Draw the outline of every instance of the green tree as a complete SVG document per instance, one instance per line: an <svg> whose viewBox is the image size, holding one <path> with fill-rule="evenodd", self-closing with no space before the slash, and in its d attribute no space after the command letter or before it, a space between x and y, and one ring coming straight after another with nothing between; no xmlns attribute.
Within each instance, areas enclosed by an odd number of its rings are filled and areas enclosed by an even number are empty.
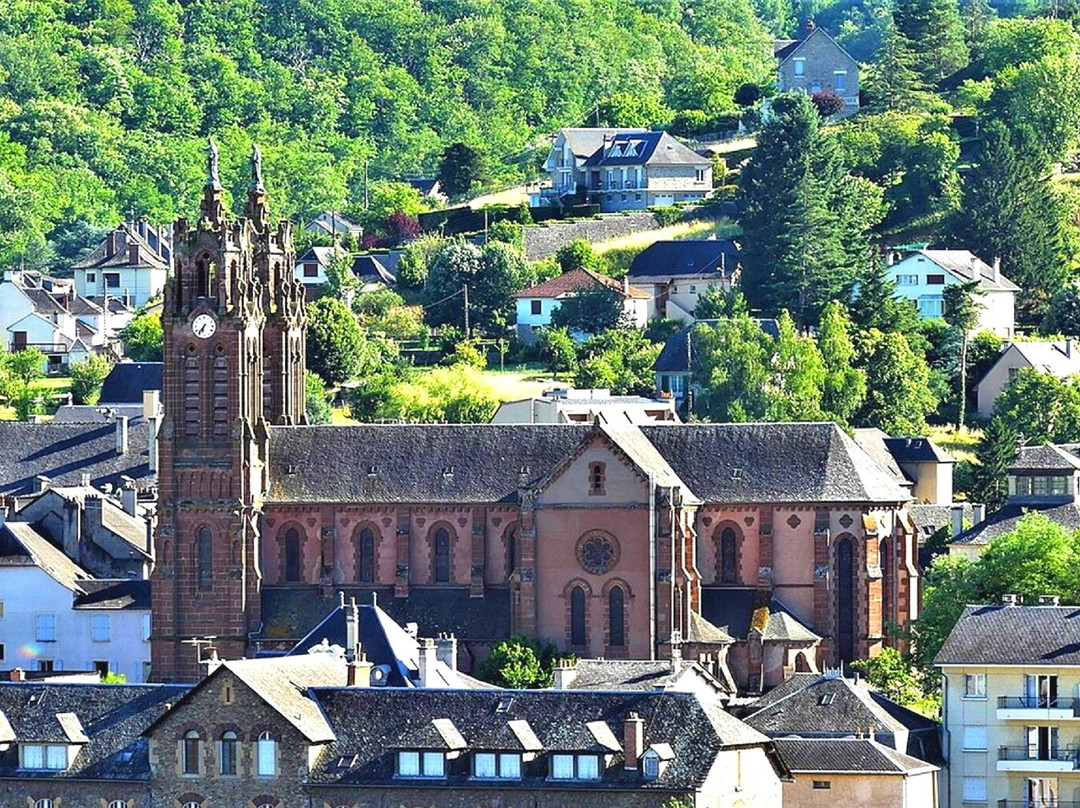
<svg viewBox="0 0 1080 808"><path fill-rule="evenodd" d="M410 242L404 249L396 270L397 278L400 285L406 288L422 288L426 282L431 262L435 256L450 242L442 237L428 235Z"/></svg>
<svg viewBox="0 0 1080 808"><path fill-rule="evenodd" d="M901 333L888 333L872 330L861 335L859 348L860 360L859 365L864 369L868 383L867 394L853 421L854 425L876 427L891 435L919 435L926 429L926 416L936 408L938 400L930 388L930 370L923 358L912 350L906 337Z"/></svg>
<svg viewBox="0 0 1080 808"><path fill-rule="evenodd" d="M550 688L553 683L552 671L556 655L556 648L550 643L544 646L524 635L516 635L508 640L497 643L488 657L478 666L477 673L478 677L497 686L515 689Z"/></svg>
<svg viewBox="0 0 1080 808"><path fill-rule="evenodd" d="M462 242L452 242L441 249L432 259L424 289L428 322L434 325L452 324L464 328L466 311L465 287L468 288L468 322L470 332L477 329L482 333L501 334L513 317L514 293L525 287L528 268L521 253L509 245L501 242L490 242L481 248Z"/></svg>
<svg viewBox="0 0 1080 808"><path fill-rule="evenodd" d="M305 375L305 410L307 418L309 424L316 425L330 423L332 411L322 380L317 374L309 370Z"/></svg>
<svg viewBox="0 0 1080 808"><path fill-rule="evenodd" d="M1072 337L1080 335L1080 290L1075 283L1071 283L1054 294L1041 328L1042 332L1047 335L1059 334Z"/></svg>
<svg viewBox="0 0 1080 808"><path fill-rule="evenodd" d="M817 322L822 306L831 299L847 299L869 255L868 228L880 218L881 204L880 189L847 176L835 141L822 132L817 112L807 95L790 93L774 99L772 118L759 135L757 148L743 172L741 186L741 222L745 238L742 288L750 306L773 316L784 308L791 310L800 327Z"/></svg>
<svg viewBox="0 0 1080 808"><path fill-rule="evenodd" d="M548 328L543 330L540 336L538 346L540 354L547 364L547 369L554 374L575 372L577 367L577 347L566 328Z"/></svg>
<svg viewBox="0 0 1080 808"><path fill-rule="evenodd" d="M949 285L943 290L945 320L954 331L956 340L960 344L959 366L960 392L959 390L957 427L962 428L965 423L967 396L968 343L971 330L977 325L981 304L977 300L982 294L977 281Z"/></svg>
<svg viewBox="0 0 1080 808"><path fill-rule="evenodd" d="M766 412L766 421L819 421L823 416L821 405L826 372L817 344L811 337L798 333L790 316L785 310L777 320L778 336L770 341L769 380L767 384L769 403Z"/></svg>
<svg viewBox="0 0 1080 808"><path fill-rule="evenodd" d="M560 268L564 273L577 268L595 268L598 263L598 259L590 243L586 239L577 238L560 247L556 252L556 259Z"/></svg>
<svg viewBox="0 0 1080 808"><path fill-rule="evenodd" d="M962 613L965 605L980 602L973 578L972 563L967 557L951 554L944 554L936 557L923 576L923 599L918 619L913 624L913 656L917 665L925 672L933 671L933 660Z"/></svg>
<svg viewBox="0 0 1080 808"><path fill-rule="evenodd" d="M1027 443L1036 444L1049 442L1062 443L1080 440L1080 387L1075 377L1063 381L1051 373L1045 373L1033 368L1021 368L1010 379L994 403L993 416L999 417Z"/></svg>
<svg viewBox="0 0 1080 808"><path fill-rule="evenodd" d="M895 283L891 280L884 264L878 257L870 262L866 272L860 280L854 302L850 311L853 322L861 332L875 330L885 333L902 333L912 338L919 334L920 318L916 304L912 301L898 296Z"/></svg>
<svg viewBox="0 0 1080 808"><path fill-rule="evenodd" d="M30 348L21 351L5 354L3 358L11 374L20 382L25 385L29 385L44 376L47 357L39 348Z"/></svg>
<svg viewBox="0 0 1080 808"><path fill-rule="evenodd" d="M641 95L625 92L618 92L598 102L597 114L602 126L618 128L650 128L657 127L668 122L672 115L672 110L666 108L656 95Z"/></svg>
<svg viewBox="0 0 1080 808"><path fill-rule="evenodd" d="M349 308L341 301L334 298L324 297L307 306L307 328L306 355L307 367L317 374L328 385L338 385L354 377L358 372L364 345L363 336L355 317Z"/></svg>
<svg viewBox="0 0 1080 808"><path fill-rule="evenodd" d="M452 367L438 367L395 384L386 389L382 401L377 403L376 411L379 418L409 423L486 423L490 421L499 403L478 369L465 365L457 365Z"/></svg>
<svg viewBox="0 0 1080 808"><path fill-rule="evenodd" d="M694 346L693 381L701 390L695 401L695 412L709 420L718 422L763 420L767 408L768 350L765 336L757 322L745 313L731 318L722 319L712 325L698 323L689 334Z"/></svg>
<svg viewBox="0 0 1080 808"><path fill-rule="evenodd" d="M906 0L897 4L893 13L896 27L913 57L913 68L923 83L932 87L967 65L969 55L964 36L964 30L956 0Z"/></svg>
<svg viewBox="0 0 1080 808"><path fill-rule="evenodd" d="M852 667L863 672L868 683L887 698L902 705L917 709L925 704L928 686L920 672L913 667L896 648L886 647L876 656L870 659L858 660L852 663Z"/></svg>
<svg viewBox="0 0 1080 808"><path fill-rule="evenodd" d="M583 343L579 351L579 364L575 377L575 386L582 388L610 388L614 395L651 395L655 390L655 375L651 369L663 346L650 344L639 330L631 328L614 328L590 338Z"/></svg>
<svg viewBox="0 0 1080 808"><path fill-rule="evenodd" d="M834 301L824 307L817 336L817 344L825 371L822 387L822 408L826 416L842 424L847 424L856 411L866 395L867 381L865 372L855 366L856 353L852 337L853 326L842 303Z"/></svg>
<svg viewBox="0 0 1080 808"><path fill-rule="evenodd" d="M969 496L973 501L985 503L991 511L996 511L1004 504L1008 496L1008 470L1017 457L1020 440L1017 431L1001 416L994 416L986 427L975 451L975 462L972 472L972 489Z"/></svg>
<svg viewBox="0 0 1080 808"><path fill-rule="evenodd" d="M121 330L119 335L124 347L125 356L138 362L162 361L163 351L163 332L160 314L145 313L135 317Z"/></svg>
<svg viewBox="0 0 1080 808"><path fill-rule="evenodd" d="M439 168L438 176L443 192L452 197L463 196L484 179L484 169L481 152L465 143L457 142L447 147L443 153Z"/></svg>
<svg viewBox="0 0 1080 808"><path fill-rule="evenodd" d="M557 328L565 328L572 332L593 335L621 325L628 325L623 305L623 298L618 290L598 282L593 287L580 290L575 296L563 298L559 307L552 312L551 323Z"/></svg>
<svg viewBox="0 0 1080 808"><path fill-rule="evenodd" d="M103 383L112 368L112 362L107 358L101 355L92 355L85 360L71 364L71 391L74 403L91 405L96 404L99 399Z"/></svg>
<svg viewBox="0 0 1080 808"><path fill-rule="evenodd" d="M353 257L345 250L340 248L335 250L326 269L326 282L323 287L325 294L343 301L349 305L360 288L360 281L353 271Z"/></svg>

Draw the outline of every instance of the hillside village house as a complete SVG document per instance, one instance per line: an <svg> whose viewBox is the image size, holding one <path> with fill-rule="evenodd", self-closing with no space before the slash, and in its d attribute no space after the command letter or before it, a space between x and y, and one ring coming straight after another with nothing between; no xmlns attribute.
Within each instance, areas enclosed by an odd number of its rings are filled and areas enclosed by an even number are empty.
<svg viewBox="0 0 1080 808"><path fill-rule="evenodd" d="M1070 339L1054 341L1026 341L1010 342L1003 347L994 363L974 386L977 399L977 413L980 418L989 419L992 415L995 402L1019 369L1029 368L1037 372L1051 374L1062 380L1080 372L1080 343Z"/></svg>
<svg viewBox="0 0 1080 808"><path fill-rule="evenodd" d="M689 323L694 322L696 306L702 296L713 290L729 292L737 282L739 274L739 246L730 240L705 239L707 240L657 241L636 256L626 276L632 285L650 293L647 316L674 319Z"/></svg>
<svg viewBox="0 0 1080 808"><path fill-rule="evenodd" d="M778 74L777 87L780 93L796 91L811 94L827 91L833 92L843 100L845 105L838 117L850 115L859 110L859 65L824 29L816 27L811 20L807 25L807 35L801 40L777 40L774 44L774 54L778 62Z"/></svg>
<svg viewBox="0 0 1080 808"><path fill-rule="evenodd" d="M622 284L590 269L579 267L568 271L514 294L516 302L516 325L518 337L527 342L536 341L540 330L551 325L553 313L568 299L584 292L607 288L621 299L624 317L628 323L637 328L644 328L648 319L648 309L651 298L649 292L631 285L625 277ZM575 333L574 337L582 339L590 335Z"/></svg>
<svg viewBox="0 0 1080 808"><path fill-rule="evenodd" d="M979 308L978 321L973 331L987 330L1007 339L1014 335L1015 297L1019 287L1001 274L999 261L990 266L967 250L920 249L901 257L891 252L887 258L887 274L895 285L897 296L914 301L917 305L921 317L925 319L942 318L946 312L943 291L946 286L977 281L980 294L974 299Z"/></svg>
<svg viewBox="0 0 1080 808"><path fill-rule="evenodd" d="M141 307L160 294L164 286L171 261L171 228L153 226L144 220L122 223L108 234L95 250L73 266L75 288L78 293L103 307L109 299L121 300L130 309Z"/></svg>
<svg viewBox="0 0 1080 808"><path fill-rule="evenodd" d="M339 212L331 211L323 211L304 226L306 231L329 237L336 243L350 237L358 242L363 234L363 228L350 220Z"/></svg>
<svg viewBox="0 0 1080 808"><path fill-rule="evenodd" d="M599 417L608 422L644 424L658 422L679 422L673 399L625 395L613 396L608 388L575 389L571 388L554 388L545 391L539 396L501 403L490 421L495 424L592 423Z"/></svg>
<svg viewBox="0 0 1080 808"><path fill-rule="evenodd" d="M712 190L712 160L699 155L665 132L593 128L564 128L557 134L543 170L550 175L551 185L533 196L531 203L535 207L598 204L602 211L637 210L703 200Z"/></svg>
<svg viewBox="0 0 1080 808"><path fill-rule="evenodd" d="M1007 808L1053 808L1080 803L1080 766L1076 752L1080 745L1080 724L1077 720L1080 689L1080 613L1075 606L1060 607L1056 597L1039 597L1037 605L1020 605L1016 595L1004 595L1000 605L968 605L934 660L942 675L944 740L949 761L945 805L955 808L971 805L1003 806Z"/></svg>

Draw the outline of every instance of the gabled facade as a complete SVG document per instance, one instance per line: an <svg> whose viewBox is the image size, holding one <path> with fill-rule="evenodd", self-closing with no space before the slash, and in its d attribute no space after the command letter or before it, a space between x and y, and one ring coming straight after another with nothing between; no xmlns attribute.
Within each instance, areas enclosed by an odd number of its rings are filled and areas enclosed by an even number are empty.
<svg viewBox="0 0 1080 808"><path fill-rule="evenodd" d="M603 211L639 210L701 200L712 192L712 161L699 155L665 132L641 130L567 128L557 134L544 166L551 179L551 186L533 197L533 206L588 204L598 204Z"/></svg>
<svg viewBox="0 0 1080 808"><path fill-rule="evenodd" d="M537 331L551 325L554 312L560 308L565 300L587 291L606 289L621 299L624 320L634 327L643 328L648 320L648 310L651 299L650 293L631 285L626 278L620 283L590 269L579 267L568 271L515 294L516 304L516 322L518 337L528 343L538 339ZM575 338L583 339L591 335L575 332Z"/></svg>
<svg viewBox="0 0 1080 808"><path fill-rule="evenodd" d="M1080 372L1080 344L1071 339L1054 341L1026 341L1010 342L1004 346L996 361L976 384L977 410L979 417L987 420L992 417L995 402L1018 371L1027 368L1039 373L1051 374L1062 380Z"/></svg>
<svg viewBox="0 0 1080 808"><path fill-rule="evenodd" d="M851 115L859 110L859 65L824 29L815 27L811 21L805 38L798 40L777 40L774 44L774 53L778 63L778 76L777 87L780 92L802 92L812 95L820 92L831 91L841 98L845 105L839 116Z"/></svg>
<svg viewBox="0 0 1080 808"><path fill-rule="evenodd" d="M900 258L890 254L887 270L888 276L895 285L897 297L911 300L917 304L920 316L925 319L942 318L945 312L944 290L947 286L977 281L979 293L974 299L978 307L978 321L973 331L987 330L1005 338L1012 338L1015 328L1015 296L1020 288L1001 274L999 261L991 266L967 250L920 249Z"/></svg>
<svg viewBox="0 0 1080 808"><path fill-rule="evenodd" d="M731 240L687 240L683 241L656 241L634 258L627 274L630 283L650 294L647 316L678 320L693 324L698 302L702 296L715 291L729 293L737 282L740 271L738 246Z"/></svg>
<svg viewBox="0 0 1080 808"><path fill-rule="evenodd" d="M145 220L122 223L107 235L95 250L74 265L73 270L76 290L81 295L103 306L107 298L119 299L130 309L141 307L160 294L164 287L171 260L171 228L150 226Z"/></svg>
<svg viewBox="0 0 1080 808"><path fill-rule="evenodd" d="M337 243L350 237L358 241L363 236L363 227L354 223L339 212L331 211L323 211L307 224L304 229L308 231L331 237Z"/></svg>

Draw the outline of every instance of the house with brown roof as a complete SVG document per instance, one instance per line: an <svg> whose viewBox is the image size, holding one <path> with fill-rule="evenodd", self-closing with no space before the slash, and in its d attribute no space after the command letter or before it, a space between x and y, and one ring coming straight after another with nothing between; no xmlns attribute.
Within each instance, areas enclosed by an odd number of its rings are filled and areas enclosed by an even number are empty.
<svg viewBox="0 0 1080 808"><path fill-rule="evenodd" d="M631 285L625 277L621 283L588 268L580 267L568 271L515 294L517 331L519 338L528 341L535 341L539 330L551 325L553 313L568 299L587 291L607 289L620 298L626 321L635 327L643 328L647 322L651 296L649 292ZM578 334L582 338L588 335Z"/></svg>

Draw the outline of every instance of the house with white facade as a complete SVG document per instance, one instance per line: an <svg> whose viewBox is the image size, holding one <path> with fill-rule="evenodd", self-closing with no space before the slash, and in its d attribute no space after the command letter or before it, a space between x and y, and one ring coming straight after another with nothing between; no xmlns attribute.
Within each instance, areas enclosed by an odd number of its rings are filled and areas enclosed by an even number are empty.
<svg viewBox="0 0 1080 808"><path fill-rule="evenodd" d="M608 388L590 389L556 388L544 391L542 395L500 403L490 423L515 424L563 423L593 423L598 417L609 423L624 423L647 424L659 422L679 422L672 397L657 398L629 395L612 395Z"/></svg>
<svg viewBox="0 0 1080 808"><path fill-rule="evenodd" d="M974 299L979 309L978 323L973 331L990 331L1002 337L1010 338L1014 335L1015 321L1015 297L1020 288L1001 274L999 260L990 265L967 250L920 249L903 256L893 253L888 256L888 275L895 285L897 296L911 300L917 304L920 316L925 319L940 318L945 314L944 290L946 286L977 281L979 293Z"/></svg>
<svg viewBox="0 0 1080 808"><path fill-rule="evenodd" d="M337 248L316 246L309 249L297 258L295 269L295 278L304 284L310 300L316 290L327 282L327 269L333 261Z"/></svg>
<svg viewBox="0 0 1080 808"><path fill-rule="evenodd" d="M518 337L526 341L536 341L539 330L551 325L553 313L560 308L564 301L586 291L606 288L621 298L625 318L633 327L644 328L648 318L648 307L651 297L647 291L631 286L625 277L621 283L589 269L579 267L516 293L516 321ZM579 334L582 338L589 335Z"/></svg>
<svg viewBox="0 0 1080 808"><path fill-rule="evenodd" d="M26 522L6 521L0 528L0 666L45 671L73 670L123 674L129 682L144 682L150 667L150 602L148 581L133 579L96 579Z"/></svg>
<svg viewBox="0 0 1080 808"><path fill-rule="evenodd" d="M1008 384L1021 369L1030 369L1038 373L1051 374L1063 380L1080 372L1080 344L1071 339L1052 341L1026 341L1010 342L1003 347L996 360L974 386L977 402L977 413L981 419L989 419L992 415L995 402Z"/></svg>
<svg viewBox="0 0 1080 808"><path fill-rule="evenodd" d="M350 237L358 241L363 235L363 227L354 223L339 212L331 211L323 211L305 225L304 230L331 237L335 243Z"/></svg>
<svg viewBox="0 0 1080 808"><path fill-rule="evenodd" d="M634 258L627 275L631 284L650 293L648 316L679 320L689 323L693 322L698 301L711 291L730 292L737 282L740 268L740 248L733 240L704 239L700 240L666 240L653 243Z"/></svg>
<svg viewBox="0 0 1080 808"><path fill-rule="evenodd" d="M83 360L93 354L112 350L112 323L116 321L111 312L122 312L130 320L130 310L117 308L119 301L106 310L76 292L73 281L55 278L35 272L15 271L8 273L0 286L0 337L6 350L14 352L31 348L40 349L46 356L46 371L51 373L63 371L74 362Z"/></svg>
<svg viewBox="0 0 1080 808"><path fill-rule="evenodd" d="M703 200L712 190L712 160L698 154L667 133L658 131L600 128L564 128L557 134L543 168L550 178L550 185L532 196L531 203L535 207L598 204L603 211L637 210Z"/></svg>
<svg viewBox="0 0 1080 808"><path fill-rule="evenodd" d="M139 308L162 293L171 261L171 230L168 226L154 227L144 220L132 222L125 222L109 233L93 252L73 266L75 288L78 294L93 301L104 308L109 299L120 300L127 309Z"/></svg>
<svg viewBox="0 0 1080 808"><path fill-rule="evenodd" d="M1080 663L1080 611L1074 606L1060 606L1056 597L1040 596L1036 605L1020 605L1017 595L1004 595L1000 605L968 605L934 660L942 675L944 742L948 767L942 803L953 808L976 805L1009 808L1058 808L1080 804Z"/></svg>

